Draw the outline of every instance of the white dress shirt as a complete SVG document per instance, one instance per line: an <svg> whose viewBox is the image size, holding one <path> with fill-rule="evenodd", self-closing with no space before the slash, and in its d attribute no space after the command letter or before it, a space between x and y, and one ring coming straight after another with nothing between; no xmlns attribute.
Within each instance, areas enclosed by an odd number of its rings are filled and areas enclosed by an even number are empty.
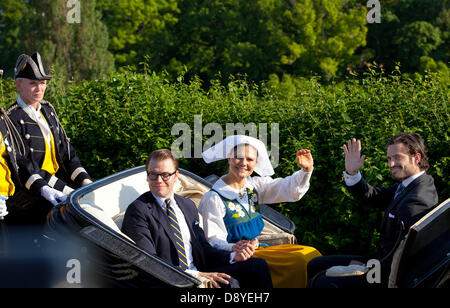
<svg viewBox="0 0 450 308"><path fill-rule="evenodd" d="M187 260L188 264L188 268L184 271L197 278L199 277L198 273L199 273L198 269L195 266L193 262L192 250L191 239L191 235L183 213L176 202L173 193L170 197L171 201L171 206L175 212L182 236ZM167 198L157 196L152 193L158 203L167 215L167 211L165 201ZM230 264L234 263L235 252L230 254Z"/></svg>
<svg viewBox="0 0 450 308"><path fill-rule="evenodd" d="M173 193L170 197L171 201L171 207L174 209L180 229L182 236L183 241L186 254L186 258L188 263L188 269L185 271L193 276L198 278L198 271L193 262L192 250L191 241L191 235L183 213L176 202ZM167 212L165 201L167 198L159 197L152 193L155 198L165 213Z"/></svg>
<svg viewBox="0 0 450 308"><path fill-rule="evenodd" d="M344 176L344 180L346 185L348 186L352 186L358 183L362 178L362 176L358 170L358 173L354 175L351 175L349 174L345 171L343 172ZM425 173L425 171L421 171L421 172L415 174L402 181L402 183L405 187L405 188L413 181L420 176Z"/></svg>
<svg viewBox="0 0 450 308"><path fill-rule="evenodd" d="M272 179L271 177L247 177L245 186L239 191L226 184L223 180L224 175L213 185L213 189L217 191L226 198L232 200L238 200L242 206L249 210L249 201L246 193L246 187L251 190L255 189L258 194L258 204L269 204L285 202L295 202L301 199L304 194L308 191L312 172L306 172L299 170L290 176L283 178ZM228 233L223 219L226 213L226 209L222 200L216 193L211 190L204 195L201 200L199 206L199 210L203 218L203 228L207 239L212 246L224 250L231 251L234 244L227 242Z"/></svg>

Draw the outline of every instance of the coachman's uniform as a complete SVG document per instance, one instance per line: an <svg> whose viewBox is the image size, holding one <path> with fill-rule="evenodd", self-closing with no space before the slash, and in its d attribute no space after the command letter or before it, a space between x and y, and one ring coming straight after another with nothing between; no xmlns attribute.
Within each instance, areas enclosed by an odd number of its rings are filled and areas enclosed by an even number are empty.
<svg viewBox="0 0 450 308"><path fill-rule="evenodd" d="M55 110L51 104L41 98L41 102L34 102L31 98L35 92L44 95L46 91L32 89L37 84L29 81L38 80L49 80L53 77L46 74L40 55L37 52L30 56L23 54L17 59L15 70L15 77L19 94L17 101L7 110L7 114L20 140L23 150L21 161L18 165L19 176L22 186L16 190L14 196L8 199L8 220L13 224L44 223L47 215L53 205L63 201L72 190L92 182L90 177L82 166L70 141L59 121ZM43 86L41 81L38 87ZM28 101L26 103L22 97Z"/></svg>
<svg viewBox="0 0 450 308"><path fill-rule="evenodd" d="M10 107L7 112L22 138L26 149L25 157L31 162L34 171L24 183L26 189L38 193L43 186L47 184L51 187L67 194L75 188L81 187L83 181L91 178L81 164L76 152L59 121L56 113L52 105L46 101L40 101L41 107L39 114L42 118L38 119L46 124L49 129L48 138L45 137L40 126L17 102ZM41 182L42 178L45 182Z"/></svg>
<svg viewBox="0 0 450 308"><path fill-rule="evenodd" d="M15 183L19 183L18 170L18 166L16 158L16 148L13 143L11 139L11 134L6 121L8 120L3 110L1 110L0 121L0 189L0 195L4 197L10 197L14 194L15 190Z"/></svg>
<svg viewBox="0 0 450 308"><path fill-rule="evenodd" d="M24 157L25 153L25 145L22 140L20 135L5 111L0 107L0 195L7 197L13 196L17 190L19 190L23 187L22 182L35 172L31 163ZM45 180L39 180L39 185L46 185Z"/></svg>

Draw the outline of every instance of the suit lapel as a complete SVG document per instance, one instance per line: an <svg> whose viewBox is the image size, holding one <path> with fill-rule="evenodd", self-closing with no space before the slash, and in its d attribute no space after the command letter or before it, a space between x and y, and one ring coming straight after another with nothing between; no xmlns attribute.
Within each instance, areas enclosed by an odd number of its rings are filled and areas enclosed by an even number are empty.
<svg viewBox="0 0 450 308"><path fill-rule="evenodd" d="M395 207L399 202L403 200L403 198L407 195L421 183L425 178L426 173L423 174L411 182L397 197L398 198L393 199L390 206L391 209ZM398 184L396 187L397 190L398 186Z"/></svg>

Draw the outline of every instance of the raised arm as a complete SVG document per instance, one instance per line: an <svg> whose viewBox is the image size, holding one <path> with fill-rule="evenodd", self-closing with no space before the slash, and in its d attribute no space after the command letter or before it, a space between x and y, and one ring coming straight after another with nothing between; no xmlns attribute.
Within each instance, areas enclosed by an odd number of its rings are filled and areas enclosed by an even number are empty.
<svg viewBox="0 0 450 308"><path fill-rule="evenodd" d="M258 202L262 204L271 204L283 202L295 202L301 199L308 190L310 186L310 180L313 168L314 161L310 150L301 149L296 152L296 159L298 166L302 168L302 169L289 176L283 178L259 177L253 177L252 181L258 193L259 198Z"/></svg>
<svg viewBox="0 0 450 308"><path fill-rule="evenodd" d="M296 156L298 166L302 168L304 172L310 172L312 171L314 162L310 150L309 150L302 149L297 151Z"/></svg>
<svg viewBox="0 0 450 308"><path fill-rule="evenodd" d="M382 208L389 203L393 196L395 190L394 186L384 187L374 187L372 186L364 180L359 172L364 163L365 155L361 155L361 141L353 138L342 146L345 156L345 170L344 177L345 185L349 192L357 199L368 203L374 206Z"/></svg>
<svg viewBox="0 0 450 308"><path fill-rule="evenodd" d="M348 141L346 146L344 143L343 147L345 158L345 167L346 171L349 175L353 175L357 174L359 170L360 170L364 163L365 155L361 155L361 141L354 138Z"/></svg>

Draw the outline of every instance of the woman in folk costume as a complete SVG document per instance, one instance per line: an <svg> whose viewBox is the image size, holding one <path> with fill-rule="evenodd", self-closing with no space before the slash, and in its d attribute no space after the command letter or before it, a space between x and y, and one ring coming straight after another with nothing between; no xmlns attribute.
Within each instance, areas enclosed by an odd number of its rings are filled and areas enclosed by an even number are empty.
<svg viewBox="0 0 450 308"><path fill-rule="evenodd" d="M257 139L241 135L228 137L201 154L207 163L228 158L229 172L218 180L209 192L204 195L199 205L199 210L202 214L204 230L210 244L215 247L230 251L237 251L250 246L253 256L265 259L269 265L274 287L305 287L307 282L307 276L306 266L311 259L321 255L315 248L306 246L290 244L255 248L258 244L256 239L260 234L264 226L262 217L258 210L258 204L270 204L284 202L296 202L307 192L313 167L313 159L309 150L299 150L296 155L297 162L302 169L287 177L273 179L269 176L274 174L264 143ZM253 170L261 176L252 177Z"/></svg>

